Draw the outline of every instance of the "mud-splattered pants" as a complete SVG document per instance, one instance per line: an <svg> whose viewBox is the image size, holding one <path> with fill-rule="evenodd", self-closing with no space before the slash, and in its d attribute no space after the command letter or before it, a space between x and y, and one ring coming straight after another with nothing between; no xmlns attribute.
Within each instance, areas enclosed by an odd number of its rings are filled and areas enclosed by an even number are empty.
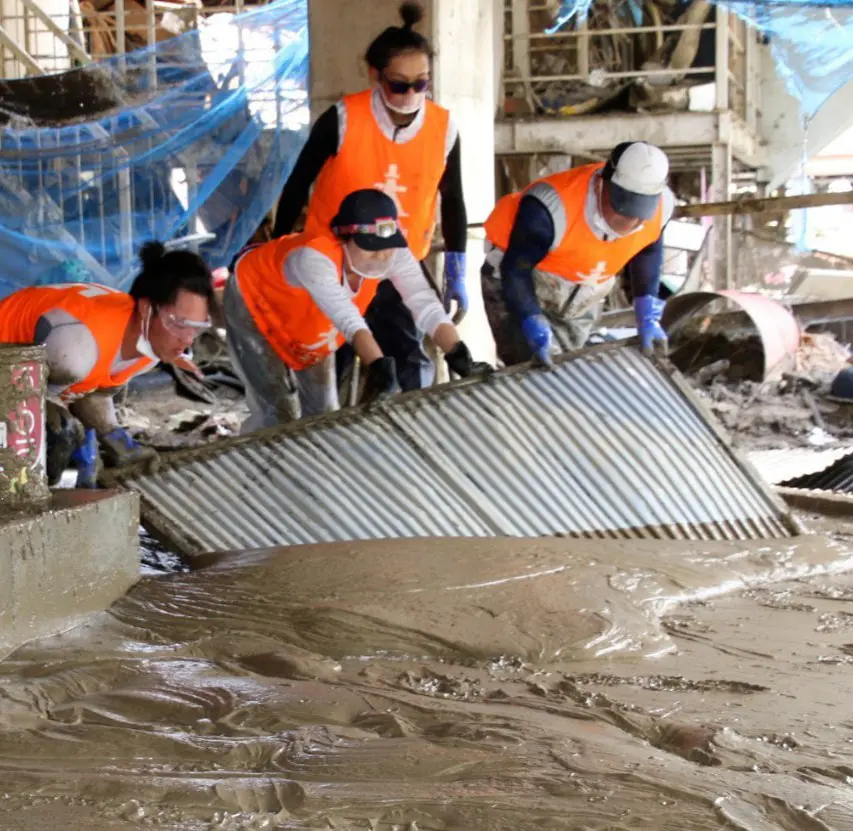
<svg viewBox="0 0 853 831"><path fill-rule="evenodd" d="M223 299L223 310L226 326L228 351L235 369L245 386L250 415L240 427L243 434L308 416L337 410L339 406L336 380L334 352L316 365L303 370L295 371L284 363L257 327L241 295L234 276L226 284Z"/></svg>
<svg viewBox="0 0 853 831"><path fill-rule="evenodd" d="M481 288L486 315L495 341L497 357L503 365L510 366L531 360L533 354L521 329L521 323L507 306L502 293L499 267L501 252L497 249L492 249L481 267ZM578 292L569 295L562 302L542 303L543 313L550 323L553 335L552 353L557 354L574 351L583 348L599 318L603 300L611 287L603 289L596 288L594 296L580 297Z"/></svg>

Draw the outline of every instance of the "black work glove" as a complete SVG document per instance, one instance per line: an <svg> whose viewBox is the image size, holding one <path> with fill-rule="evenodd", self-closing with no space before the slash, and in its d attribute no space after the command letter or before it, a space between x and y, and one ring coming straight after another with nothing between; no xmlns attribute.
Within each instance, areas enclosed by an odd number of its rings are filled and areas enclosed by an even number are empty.
<svg viewBox="0 0 853 831"><path fill-rule="evenodd" d="M396 383L396 366L394 358L388 356L377 359L368 365L366 377L360 403L367 404L381 398L389 396L394 392Z"/></svg>
<svg viewBox="0 0 853 831"><path fill-rule="evenodd" d="M460 341L453 348L450 352L446 353L445 358L450 370L463 379L472 375L487 375L494 372L494 368L487 362L474 362L467 346L464 342Z"/></svg>

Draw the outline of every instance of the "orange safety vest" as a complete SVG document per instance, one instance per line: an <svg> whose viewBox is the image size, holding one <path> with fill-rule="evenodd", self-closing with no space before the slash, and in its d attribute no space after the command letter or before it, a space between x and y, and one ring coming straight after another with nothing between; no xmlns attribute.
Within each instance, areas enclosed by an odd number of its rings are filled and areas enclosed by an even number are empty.
<svg viewBox="0 0 853 831"><path fill-rule="evenodd" d="M605 165L598 163L571 169L537 180L550 184L562 198L568 225L561 241L536 267L540 271L550 273L572 282L595 284L604 283L620 272L625 265L640 251L657 240L662 231L662 198L654 216L633 233L610 241L601 241L589 228L583 215L590 181L595 173ZM520 201L526 190L510 194L500 199L485 223L485 232L488 240L503 250L507 248Z"/></svg>
<svg viewBox="0 0 853 831"><path fill-rule="evenodd" d="M97 361L88 376L62 391L59 397L64 401L71 401L99 389L107 389L121 386L133 376L149 368L153 362L143 356L113 376L111 369L119 353L126 329L135 307L135 300L129 295L106 286L92 283L69 283L21 289L0 301L0 343L33 344L39 319L52 310L62 309L87 327L96 341L98 349Z"/></svg>
<svg viewBox="0 0 853 831"><path fill-rule="evenodd" d="M332 260L337 268L339 279L343 280L343 249L339 242L327 236L313 237L304 232L285 236L248 250L237 262L235 276L242 297L257 327L285 364L297 371L317 364L344 344L344 338L306 289L288 285L283 266L288 254L299 247L310 247ZM376 293L379 285L379 279L363 279L352 300L363 316Z"/></svg>
<svg viewBox="0 0 853 831"><path fill-rule="evenodd" d="M397 204L399 222L415 257L421 261L429 253L434 227L439 184L445 168L445 151L450 112L427 100L424 121L417 135L407 143L396 143L385 136L376 121L371 108L372 89L343 97L346 113L345 134L339 151L325 162L316 180L308 208L305 231L313 236L327 233L342 201L350 192L371 187L382 190Z"/></svg>

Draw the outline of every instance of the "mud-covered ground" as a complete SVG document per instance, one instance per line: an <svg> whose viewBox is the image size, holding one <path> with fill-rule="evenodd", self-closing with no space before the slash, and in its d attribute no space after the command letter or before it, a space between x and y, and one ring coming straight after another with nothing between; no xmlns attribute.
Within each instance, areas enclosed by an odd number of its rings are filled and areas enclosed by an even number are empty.
<svg viewBox="0 0 853 831"><path fill-rule="evenodd" d="M700 831L846 831L853 828L853 728L845 702L853 659L853 550L846 529L835 524L828 535L745 543L548 540L400 540L308 546L217 556L190 572L145 578L111 609L71 632L27 645L0 665L0 829L80 831L157 828L172 831L231 831L349 829L380 831Z"/></svg>

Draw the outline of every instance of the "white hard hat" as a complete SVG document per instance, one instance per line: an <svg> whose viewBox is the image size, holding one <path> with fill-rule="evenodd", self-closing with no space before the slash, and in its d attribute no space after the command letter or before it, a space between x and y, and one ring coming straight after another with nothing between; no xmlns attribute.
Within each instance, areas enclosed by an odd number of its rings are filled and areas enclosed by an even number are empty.
<svg viewBox="0 0 853 831"><path fill-rule="evenodd" d="M626 142L617 146L613 151L603 173L605 179L608 183L608 193L611 205L616 212L624 216L646 219L653 217L658 207L660 194L664 191L669 170L669 163L666 155L659 147L643 142Z"/></svg>

